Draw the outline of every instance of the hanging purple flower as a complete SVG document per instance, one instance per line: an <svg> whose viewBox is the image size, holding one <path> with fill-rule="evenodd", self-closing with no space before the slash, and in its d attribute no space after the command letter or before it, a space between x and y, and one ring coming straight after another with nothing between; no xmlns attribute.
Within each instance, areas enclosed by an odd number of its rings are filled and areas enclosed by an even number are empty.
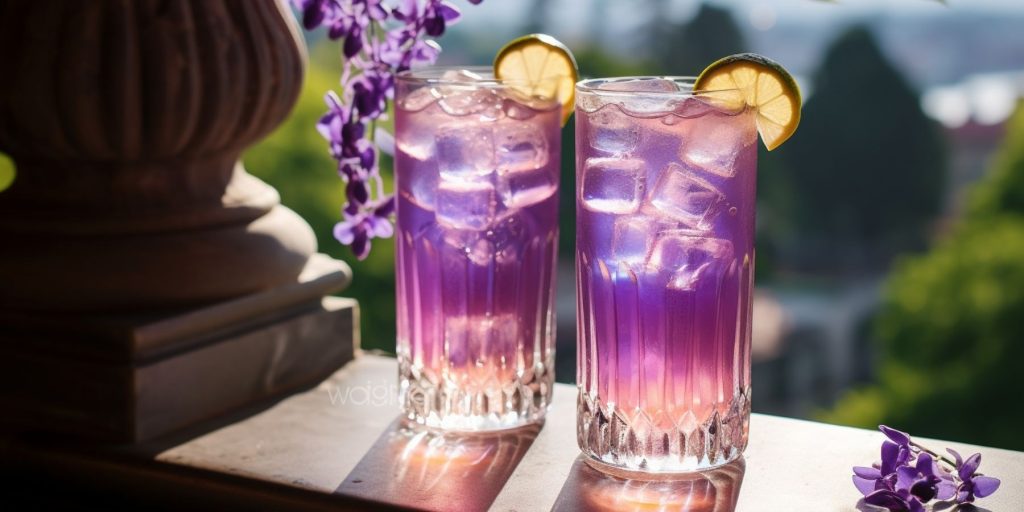
<svg viewBox="0 0 1024 512"><path fill-rule="evenodd" d="M397 0L389 5L383 0L292 0L301 13L303 25L308 30L326 26L329 39L342 40L343 68L340 82L342 96L330 91L324 96L328 109L317 124L317 130L327 141L330 155L337 161L337 172L344 181L346 202L342 209L342 221L334 226L334 236L341 243L349 246L360 260L369 254L372 239L391 237L394 229L388 217L394 213L394 197L384 193L376 150L393 146L393 137L376 135L380 132L375 123L387 116L387 101L394 96L395 74L421 64L433 63L441 49L430 37L438 37L461 16L459 10L447 0ZM380 137L379 145L374 143L373 137ZM469 0L478 5L482 0Z"/></svg>
<svg viewBox="0 0 1024 512"><path fill-rule="evenodd" d="M334 226L333 235L339 242L350 247L354 254L360 259L364 259L370 252L372 238L388 238L393 235L394 229L388 217L393 212L393 198L388 198L381 202L376 203L368 211L359 211L354 213L343 210L343 220Z"/></svg>

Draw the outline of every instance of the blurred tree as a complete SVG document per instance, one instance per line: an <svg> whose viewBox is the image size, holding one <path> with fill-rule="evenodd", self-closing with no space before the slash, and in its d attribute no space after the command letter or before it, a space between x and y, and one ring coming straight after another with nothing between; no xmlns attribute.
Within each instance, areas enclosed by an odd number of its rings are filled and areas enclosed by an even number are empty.
<svg viewBox="0 0 1024 512"><path fill-rule="evenodd" d="M653 10L655 14L648 47L652 49L654 59L658 62L660 74L697 76L707 65L725 56L745 51L746 46L741 32L729 9L702 3L694 16L689 22L682 24L671 21L667 13L668 1L658 0Z"/></svg>
<svg viewBox="0 0 1024 512"><path fill-rule="evenodd" d="M1018 144L1006 143L994 159L988 178L976 187L969 206L969 215L975 218L1002 213L1015 213L1024 216L1024 101L1018 107L1016 114L1008 121L1006 138L1008 142L1016 140Z"/></svg>
<svg viewBox="0 0 1024 512"><path fill-rule="evenodd" d="M797 230L795 251L787 251L786 260L820 271L862 270L883 266L898 252L922 248L928 237L928 226L941 209L946 171L945 146L934 123L926 117L919 105L918 96L880 50L871 33L864 27L853 27L838 37L826 51L824 61L814 78L813 94L805 104L799 133L779 150L786 165L778 170L786 176L791 197L788 222Z"/></svg>
<svg viewBox="0 0 1024 512"><path fill-rule="evenodd" d="M351 286L340 294L359 300L362 329L362 344L364 348L381 349L393 352L395 340L394 249L392 240L374 240L371 255L361 263L352 256L351 251L333 239L332 227L341 218L341 206L345 197L343 183L335 172L336 164L329 156L326 143L316 130L316 123L327 108L322 98L327 89L337 89L337 78L339 71L337 47L328 41L313 47L302 93L291 115L274 133L245 153L244 160L247 170L277 188L284 204L294 210L310 224L317 236L320 251L347 262L353 268L354 276ZM382 160L382 173L390 190L391 166L390 159Z"/></svg>
<svg viewBox="0 0 1024 512"><path fill-rule="evenodd" d="M824 419L835 422L868 427L883 423L918 434L1015 449L1024 449L1024 440L1019 433L1024 411L1018 404L1022 387L1017 367L1024 358L1024 343L1020 342L1021 319L1024 315L1024 210L1019 195L1024 183L1024 107L1015 116L993 168L972 197L972 215L958 225L951 235L928 254L902 261L890 277L885 298L875 328L881 360L877 385L848 393Z"/></svg>

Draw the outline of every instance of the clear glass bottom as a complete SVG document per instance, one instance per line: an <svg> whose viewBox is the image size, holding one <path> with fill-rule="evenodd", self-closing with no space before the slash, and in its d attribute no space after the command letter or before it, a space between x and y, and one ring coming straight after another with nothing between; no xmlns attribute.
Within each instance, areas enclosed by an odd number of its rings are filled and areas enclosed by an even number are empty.
<svg viewBox="0 0 1024 512"><path fill-rule="evenodd" d="M400 400L407 420L423 426L450 431L478 432L511 429L542 421L551 402L553 383L552 364L542 365L518 378L500 385L494 382L480 384L445 385L419 371L405 358L399 357L400 383Z"/></svg>
<svg viewBox="0 0 1024 512"><path fill-rule="evenodd" d="M684 473L709 469L727 464L739 458L747 445L750 413L749 387L743 392L737 393L726 406L724 414L720 414L717 407L699 416L690 411L681 414L676 421L660 421L656 423L642 411L637 411L631 416L616 410L614 404L603 404L581 390L578 397L577 420L577 442L590 464L601 471L625 478L649 479L660 474Z"/></svg>

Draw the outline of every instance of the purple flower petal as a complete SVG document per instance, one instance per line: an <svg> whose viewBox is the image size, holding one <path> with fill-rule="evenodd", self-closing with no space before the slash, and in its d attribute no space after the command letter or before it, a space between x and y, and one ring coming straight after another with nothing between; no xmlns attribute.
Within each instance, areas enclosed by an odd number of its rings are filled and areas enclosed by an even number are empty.
<svg viewBox="0 0 1024 512"><path fill-rule="evenodd" d="M345 40L343 44L343 53L345 57L350 58L354 57L363 47L363 40L361 36L361 29L357 27L353 27L353 29L345 36Z"/></svg>
<svg viewBox="0 0 1024 512"><path fill-rule="evenodd" d="M434 37L439 37L445 32L445 21L443 17L439 16L435 16L424 20L424 29L427 35Z"/></svg>
<svg viewBox="0 0 1024 512"><path fill-rule="evenodd" d="M935 497L939 500L948 500L952 498L956 493L956 485L951 481L943 481L936 485L936 495Z"/></svg>
<svg viewBox="0 0 1024 512"><path fill-rule="evenodd" d="M351 243L350 247L357 259L364 260L368 255L371 248L371 244L369 238L364 231L358 234Z"/></svg>
<svg viewBox="0 0 1024 512"><path fill-rule="evenodd" d="M878 490L864 497L865 503L886 508L893 512L909 512L910 506L906 500L893 491L887 490Z"/></svg>
<svg viewBox="0 0 1024 512"><path fill-rule="evenodd" d="M974 491L975 496L979 498L984 498L994 493L999 487L1001 483L999 479L992 477L978 475L978 476L973 477Z"/></svg>
<svg viewBox="0 0 1024 512"><path fill-rule="evenodd" d="M919 454L916 464L916 468L918 472L925 476L934 477L938 478L937 469L935 465L934 460L928 453L923 452Z"/></svg>
<svg viewBox="0 0 1024 512"><path fill-rule="evenodd" d="M373 237L384 238L390 238L394 232L393 226L389 220L385 218L373 216L368 218L367 221L371 226L369 232Z"/></svg>
<svg viewBox="0 0 1024 512"><path fill-rule="evenodd" d="M910 439L909 435L901 431L893 429L885 425L879 425L879 429L891 440L898 445L907 445L910 443Z"/></svg>
<svg viewBox="0 0 1024 512"><path fill-rule="evenodd" d="M909 466L901 466L896 470L897 477L896 490L909 490L915 483L918 479L919 474L917 470Z"/></svg>
<svg viewBox="0 0 1024 512"><path fill-rule="evenodd" d="M351 179L346 186L346 194L349 201L358 204L365 204L369 198L369 191L365 182L355 179Z"/></svg>
<svg viewBox="0 0 1024 512"><path fill-rule="evenodd" d="M882 477L882 475L878 468L870 467L864 467L856 466L852 468L855 475L863 478L874 479L878 479Z"/></svg>
<svg viewBox="0 0 1024 512"><path fill-rule="evenodd" d="M460 11L453 5L443 1L438 7L438 14L449 24L453 23L461 17Z"/></svg>
<svg viewBox="0 0 1024 512"><path fill-rule="evenodd" d="M309 3L303 10L303 15L302 17L303 25L306 30L312 30L318 27L322 24L325 17L325 14L318 4L319 2L314 1Z"/></svg>
<svg viewBox="0 0 1024 512"><path fill-rule="evenodd" d="M973 485L969 482L965 482L960 485L957 489L956 496L955 500L959 503L968 503L973 502L974 497L973 490Z"/></svg>
<svg viewBox="0 0 1024 512"><path fill-rule="evenodd" d="M961 455L956 451L950 448L947 448L946 451L952 455L954 456L956 467L960 467L963 463L963 459Z"/></svg>
<svg viewBox="0 0 1024 512"><path fill-rule="evenodd" d="M394 212L395 208L395 199L393 195L381 201L379 205L374 209L374 215L379 217L383 217L385 218L389 216Z"/></svg>
<svg viewBox="0 0 1024 512"><path fill-rule="evenodd" d="M877 479L869 479L860 477L856 475L853 475L852 478L853 483L858 490L862 495L866 496L876 490Z"/></svg>
<svg viewBox="0 0 1024 512"><path fill-rule="evenodd" d="M887 475L895 472L898 462L900 446L888 440L883 442L881 449L881 463L880 470L883 475Z"/></svg>
<svg viewBox="0 0 1024 512"><path fill-rule="evenodd" d="M967 458L958 469L958 473L961 479L967 481L974 474L981 462L981 453L976 453Z"/></svg>

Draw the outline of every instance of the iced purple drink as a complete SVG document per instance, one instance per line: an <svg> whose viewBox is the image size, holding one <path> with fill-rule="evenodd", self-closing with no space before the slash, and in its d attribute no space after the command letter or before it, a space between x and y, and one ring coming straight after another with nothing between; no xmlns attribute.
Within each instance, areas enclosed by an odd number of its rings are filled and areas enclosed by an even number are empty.
<svg viewBox="0 0 1024 512"><path fill-rule="evenodd" d="M756 127L752 109L726 110L692 93L692 83L682 79L633 78L584 81L577 85L576 134L577 161L578 445L601 469L652 472L688 471L721 465L739 457L747 443L750 403L750 326L753 277L756 164Z"/></svg>
<svg viewBox="0 0 1024 512"><path fill-rule="evenodd" d="M494 79L487 69L447 70L436 69L398 76L395 114L397 214L397 349L400 371L400 397L407 419L432 427L456 430L489 430L514 427L542 418L551 399L554 356L554 267L557 245L561 113L558 103L540 101L520 95L512 84Z"/></svg>

